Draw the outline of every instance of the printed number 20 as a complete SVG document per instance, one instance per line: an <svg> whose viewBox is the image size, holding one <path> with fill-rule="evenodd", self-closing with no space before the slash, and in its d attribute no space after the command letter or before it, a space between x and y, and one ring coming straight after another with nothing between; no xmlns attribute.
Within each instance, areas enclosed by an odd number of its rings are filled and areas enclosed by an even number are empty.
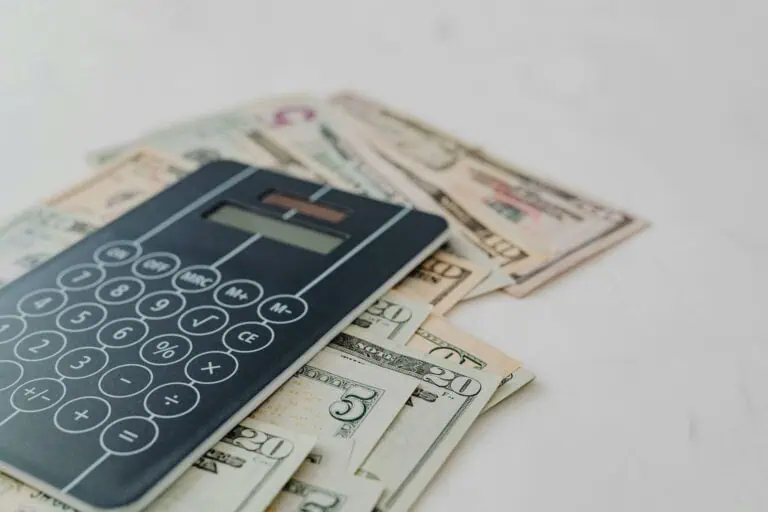
<svg viewBox="0 0 768 512"><path fill-rule="evenodd" d="M463 375L456 376L454 372L436 366L430 367L430 373L424 376L423 380L429 382L442 388L448 387L453 391L463 396L469 397L478 394L482 388L480 382Z"/></svg>

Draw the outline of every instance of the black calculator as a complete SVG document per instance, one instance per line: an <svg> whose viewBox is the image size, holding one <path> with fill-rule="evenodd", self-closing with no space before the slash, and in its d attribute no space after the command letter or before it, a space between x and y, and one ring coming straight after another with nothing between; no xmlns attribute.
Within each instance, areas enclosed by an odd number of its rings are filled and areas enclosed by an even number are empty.
<svg viewBox="0 0 768 512"><path fill-rule="evenodd" d="M0 470L80 509L133 511L145 507L213 445L279 387L353 319L445 241L448 229L445 219L404 206L385 203L238 163L220 160L202 168L0 290Z"/></svg>

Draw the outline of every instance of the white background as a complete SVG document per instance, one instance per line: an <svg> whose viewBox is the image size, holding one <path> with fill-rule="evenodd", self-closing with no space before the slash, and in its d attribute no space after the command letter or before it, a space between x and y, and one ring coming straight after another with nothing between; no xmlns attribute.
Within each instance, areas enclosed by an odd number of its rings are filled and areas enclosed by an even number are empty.
<svg viewBox="0 0 768 512"><path fill-rule="evenodd" d="M539 377L533 385L480 419L419 502L417 510L634 511L768 511L768 373L766 192L768 165L767 11L765 1L585 0L416 1L360 2L230 1L134 2L0 0L0 214L8 215L88 174L82 157L86 151L136 136L152 127L269 94L353 87L413 112L517 162L642 215L653 223L652 228L526 299L517 300L499 293L460 306L450 318L524 361Z"/></svg>

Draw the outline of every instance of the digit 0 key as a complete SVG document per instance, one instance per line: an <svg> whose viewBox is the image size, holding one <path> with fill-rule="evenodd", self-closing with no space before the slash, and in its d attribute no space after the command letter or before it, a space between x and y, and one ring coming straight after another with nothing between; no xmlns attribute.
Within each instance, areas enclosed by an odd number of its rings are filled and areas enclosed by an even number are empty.
<svg viewBox="0 0 768 512"><path fill-rule="evenodd" d="M280 386L348 324L445 241L448 227L442 218L404 206L385 203L237 163L222 161L207 165L0 290L0 470L82 511L109 510L134 511L144 508L210 448Z"/></svg>

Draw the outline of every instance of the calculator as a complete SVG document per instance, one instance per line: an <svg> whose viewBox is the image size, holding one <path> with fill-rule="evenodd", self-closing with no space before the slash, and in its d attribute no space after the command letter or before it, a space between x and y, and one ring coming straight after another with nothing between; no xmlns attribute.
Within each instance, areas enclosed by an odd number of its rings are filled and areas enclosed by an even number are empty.
<svg viewBox="0 0 768 512"><path fill-rule="evenodd" d="M221 161L206 165L0 290L0 469L79 510L141 510L292 375L359 314L445 241L449 230L444 219L401 205L389 204L236 162Z"/></svg>

